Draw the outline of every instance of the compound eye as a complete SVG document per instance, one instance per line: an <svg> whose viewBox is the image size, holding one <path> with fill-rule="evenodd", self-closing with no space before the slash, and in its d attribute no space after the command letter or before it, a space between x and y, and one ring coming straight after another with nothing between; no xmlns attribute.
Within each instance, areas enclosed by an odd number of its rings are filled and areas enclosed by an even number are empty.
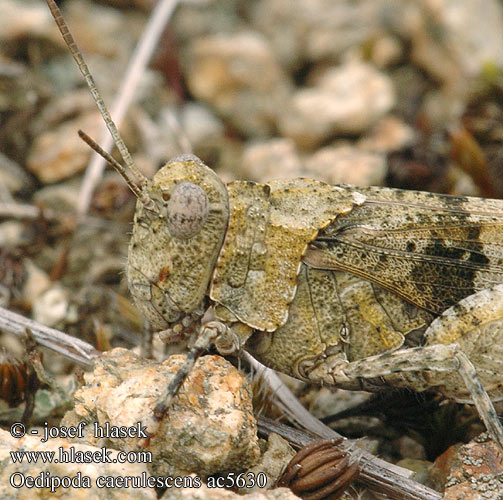
<svg viewBox="0 0 503 500"><path fill-rule="evenodd" d="M167 204L167 223L171 235L182 239L186 239L194 235L200 230L204 223L209 211L207 195L201 187L195 184L188 182L182 182L176 186Z"/></svg>

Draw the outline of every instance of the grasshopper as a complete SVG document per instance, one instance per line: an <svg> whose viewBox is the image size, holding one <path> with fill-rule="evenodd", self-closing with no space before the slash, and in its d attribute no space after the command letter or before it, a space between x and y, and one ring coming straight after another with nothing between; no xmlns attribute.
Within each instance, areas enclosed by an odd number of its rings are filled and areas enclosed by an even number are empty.
<svg viewBox="0 0 503 500"><path fill-rule="evenodd" d="M184 365L156 409L159 420L199 352L213 343L222 355L245 349L269 367L302 380L351 389L377 391L391 385L421 391L433 388L453 400L475 404L488 430L503 450L503 430L492 403L503 398L503 201L382 188L334 186L310 179L280 180L264 184L237 180L226 185L199 158L187 154L172 159L149 180L136 168L102 100L87 67L53 0L46 0L127 165L129 172L81 131L80 135L120 173L138 199L126 269L130 292L141 314L170 342L197 332L197 339Z"/></svg>

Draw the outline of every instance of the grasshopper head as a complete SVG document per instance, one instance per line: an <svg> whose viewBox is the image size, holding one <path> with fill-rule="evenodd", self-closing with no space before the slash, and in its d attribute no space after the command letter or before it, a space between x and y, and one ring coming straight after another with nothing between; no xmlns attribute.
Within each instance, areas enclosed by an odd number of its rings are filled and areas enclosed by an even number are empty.
<svg viewBox="0 0 503 500"><path fill-rule="evenodd" d="M167 329L180 323L185 327L204 311L206 293L216 259L225 235L229 214L227 190L218 177L195 156L185 155L173 159L150 180L137 168L118 131L97 88L88 67L69 30L55 1L46 0L59 29L87 84L108 129L124 161L126 168L103 149L83 131L79 131L80 137L118 171L138 199L135 215L133 231L128 253L127 276L130 290L138 308L156 329Z"/></svg>
<svg viewBox="0 0 503 500"><path fill-rule="evenodd" d="M167 329L179 324L187 325L204 312L205 298L215 263L225 235L229 214L227 190L222 181L203 162L193 155L181 155L170 161L142 188L150 203L146 204L138 201L135 214L133 231L128 253L127 276L130 290L137 306L155 329Z"/></svg>

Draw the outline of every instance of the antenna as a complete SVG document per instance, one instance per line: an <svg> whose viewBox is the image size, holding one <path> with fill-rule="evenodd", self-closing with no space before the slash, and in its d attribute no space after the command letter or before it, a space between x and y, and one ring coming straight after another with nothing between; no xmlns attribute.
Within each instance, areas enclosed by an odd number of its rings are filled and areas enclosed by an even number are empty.
<svg viewBox="0 0 503 500"><path fill-rule="evenodd" d="M112 136L115 144L121 155L126 165L131 171L140 184L140 189L147 185L149 181L136 166L115 124L112 119L108 110L96 86L95 82L83 57L66 23L63 18L60 10L54 0L46 0L47 4L62 35L87 84L106 125ZM122 171L118 170L136 195L136 191L131 187L131 180L124 176L124 170L121 165ZM110 162L113 167L117 168L115 163ZM145 199L145 194L142 198Z"/></svg>
<svg viewBox="0 0 503 500"><path fill-rule="evenodd" d="M80 138L85 142L98 154L120 174L136 197L141 201L146 208L153 209L154 205L152 199L147 196L132 180L122 165L118 162L95 141L91 137L81 130L79 128L78 133Z"/></svg>

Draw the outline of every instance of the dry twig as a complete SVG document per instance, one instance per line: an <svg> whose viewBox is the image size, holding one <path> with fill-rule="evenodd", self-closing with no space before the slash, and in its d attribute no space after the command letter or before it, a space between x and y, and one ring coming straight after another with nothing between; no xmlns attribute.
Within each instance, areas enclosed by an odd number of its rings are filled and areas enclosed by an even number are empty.
<svg viewBox="0 0 503 500"><path fill-rule="evenodd" d="M55 329L47 327L35 321L0 307L0 330L13 334L19 337L24 337L27 328L29 328L37 342L41 345L61 354L66 357L86 367L91 367L93 360L102 354L88 343Z"/></svg>
<svg viewBox="0 0 503 500"><path fill-rule="evenodd" d="M281 402L281 407L286 409L286 415L293 421L311 433L294 429L274 421L259 417L259 429L266 434L275 432L299 447L305 446L313 441L320 439L336 440L339 444L334 444L341 452L349 454L351 463L360 462L359 480L375 492L384 493L393 499L408 500L439 500L443 497L437 492L411 479L412 472L408 470L382 460L363 450L324 424L316 418L302 405L291 391L281 380L274 371L262 365L247 352L242 352L243 357L260 373L264 383L268 384L275 398Z"/></svg>
<svg viewBox="0 0 503 500"><path fill-rule="evenodd" d="M311 434L259 416L259 430L266 435L274 431L298 447L302 447L320 438L336 440L339 444L333 444L350 457L350 463L360 461L359 480L374 491L386 494L392 499L409 500L441 500L441 494L414 481L407 476L411 472L388 463L360 449L353 443L326 426L307 411L273 371L264 367L264 378L271 387L275 395L289 411L298 423L310 430ZM0 307L0 329L21 337L25 335L26 328L30 329L38 343L87 367L91 366L93 360L101 354L92 345L52 328ZM257 369L260 364L247 353L243 354Z"/></svg>
<svg viewBox="0 0 503 500"><path fill-rule="evenodd" d="M148 64L162 34L178 3L178 0L159 0L156 6L152 12L141 37L132 56L118 92L116 99L113 104L111 113L118 128L119 127L132 100L136 87ZM106 162L101 156L94 154L87 168L79 195L78 208L78 214L82 216L87 213L95 187L101 178ZM101 147L107 152L111 152L113 141L108 131L103 131L100 141Z"/></svg>
<svg viewBox="0 0 503 500"><path fill-rule="evenodd" d="M362 454L359 458L360 464L358 481L377 493L381 493L392 499L399 500L442 500L442 494L395 472L396 467L364 451L358 450ZM266 435L275 432L297 447L303 447L321 438L312 434L260 416L258 420L259 432ZM345 453L350 453L346 443L333 445Z"/></svg>

